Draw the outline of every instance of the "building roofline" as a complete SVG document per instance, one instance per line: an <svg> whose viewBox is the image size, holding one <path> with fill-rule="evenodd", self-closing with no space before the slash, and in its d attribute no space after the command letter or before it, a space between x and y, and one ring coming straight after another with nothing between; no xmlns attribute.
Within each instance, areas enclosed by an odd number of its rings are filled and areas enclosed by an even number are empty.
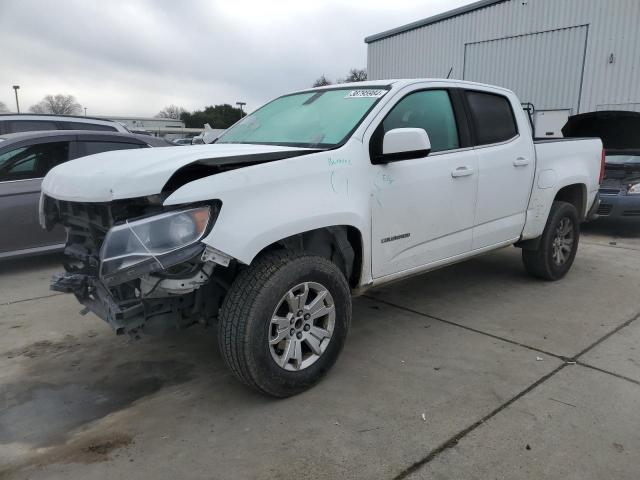
<svg viewBox="0 0 640 480"><path fill-rule="evenodd" d="M164 117L148 117L125 115L120 116L116 115L109 115L105 116L100 116L96 118L113 121L122 120L136 120L155 121L184 122L179 119L168 118Z"/></svg>
<svg viewBox="0 0 640 480"><path fill-rule="evenodd" d="M368 44L380 40L406 32L459 16L500 3L510 0L480 0L473 3L433 16L420 20L392 29L366 37L364 41Z"/></svg>
<svg viewBox="0 0 640 480"><path fill-rule="evenodd" d="M97 120L105 122L109 122L113 123L114 121L108 118L101 117L78 115L55 114L35 113L20 113L10 112L8 113L1 113L0 117L16 116L25 117L33 117L37 116L42 117L61 117L73 119L81 119Z"/></svg>

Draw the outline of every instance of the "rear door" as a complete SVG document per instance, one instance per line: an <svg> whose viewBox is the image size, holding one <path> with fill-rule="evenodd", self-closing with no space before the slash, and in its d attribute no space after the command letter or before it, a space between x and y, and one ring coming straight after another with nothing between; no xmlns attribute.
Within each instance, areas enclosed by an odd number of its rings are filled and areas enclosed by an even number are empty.
<svg viewBox="0 0 640 480"><path fill-rule="evenodd" d="M514 109L516 105L506 96L488 91L466 90L465 97L472 128L472 134L479 165L478 191L473 234L473 250L519 238L523 229L535 170L535 153L529 129L525 125L526 131L520 132Z"/></svg>
<svg viewBox="0 0 640 480"><path fill-rule="evenodd" d="M49 233L40 227L38 219L38 206L42 179L51 168L69 159L70 149L72 137L56 137L55 141L10 145L0 150L0 233L0 256L14 251L65 243L66 237L64 229L58 225Z"/></svg>

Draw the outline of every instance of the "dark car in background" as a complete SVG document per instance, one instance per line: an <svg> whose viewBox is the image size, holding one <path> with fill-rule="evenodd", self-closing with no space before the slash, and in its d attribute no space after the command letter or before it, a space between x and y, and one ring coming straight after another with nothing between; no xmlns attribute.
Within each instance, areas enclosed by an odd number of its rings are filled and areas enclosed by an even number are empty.
<svg viewBox="0 0 640 480"><path fill-rule="evenodd" d="M43 230L39 225L38 206L42 179L51 168L66 161L85 156L113 150L155 147L168 147L174 145L164 139L127 133L59 130L61 131L38 131L0 135L0 259L58 250L63 248L66 241L66 233L63 228L57 227L50 231Z"/></svg>
<svg viewBox="0 0 640 480"><path fill-rule="evenodd" d="M600 187L600 205L597 211L598 218L611 220L640 222L640 113L628 111L599 111L571 116L562 130L564 137L601 137L605 151L605 174Z"/></svg>

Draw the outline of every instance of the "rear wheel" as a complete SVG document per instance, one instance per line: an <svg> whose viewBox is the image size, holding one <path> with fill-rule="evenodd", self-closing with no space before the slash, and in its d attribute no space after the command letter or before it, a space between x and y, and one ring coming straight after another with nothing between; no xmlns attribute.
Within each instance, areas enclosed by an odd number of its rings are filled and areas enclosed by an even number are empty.
<svg viewBox="0 0 640 480"><path fill-rule="evenodd" d="M556 201L552 206L547 222L537 250L522 250L522 257L525 268L529 274L535 277L551 281L560 279L565 276L571 267L576 256L579 240L579 219L577 210L571 203Z"/></svg>
<svg viewBox="0 0 640 480"><path fill-rule="evenodd" d="M279 397L291 396L309 388L322 378L335 362L344 344L351 317L351 300L349 287L343 274L332 262L321 257L281 251L266 253L240 274L233 284L222 306L219 325L219 345L225 361L233 373L244 383L260 392Z"/></svg>

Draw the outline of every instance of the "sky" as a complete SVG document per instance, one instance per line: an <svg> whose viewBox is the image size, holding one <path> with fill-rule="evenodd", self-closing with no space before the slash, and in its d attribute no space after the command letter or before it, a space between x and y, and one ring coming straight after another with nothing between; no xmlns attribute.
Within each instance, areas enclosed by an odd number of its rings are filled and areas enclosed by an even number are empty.
<svg viewBox="0 0 640 480"><path fill-rule="evenodd" d="M470 3L465 0L196 0L0 0L0 101L15 111L13 85L20 85L19 95L22 112L48 94L73 94L89 115L123 115L152 116L171 103L191 110L222 103L247 102L246 110L251 111L270 99L287 92L309 87L322 73L332 80L344 77L351 68L366 68L365 37Z"/></svg>

